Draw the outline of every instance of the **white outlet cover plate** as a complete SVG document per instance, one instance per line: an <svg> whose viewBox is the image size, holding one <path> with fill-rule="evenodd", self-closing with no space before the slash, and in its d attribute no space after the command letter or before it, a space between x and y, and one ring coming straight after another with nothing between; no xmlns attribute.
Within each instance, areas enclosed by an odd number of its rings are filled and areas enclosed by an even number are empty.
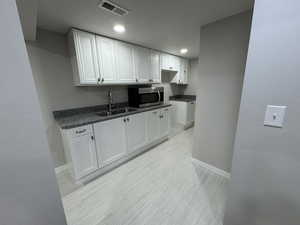
<svg viewBox="0 0 300 225"><path fill-rule="evenodd" d="M264 124L266 126L278 127L279 128L283 127L284 120L285 114L287 107L288 106L280 106L268 105L266 110Z"/></svg>

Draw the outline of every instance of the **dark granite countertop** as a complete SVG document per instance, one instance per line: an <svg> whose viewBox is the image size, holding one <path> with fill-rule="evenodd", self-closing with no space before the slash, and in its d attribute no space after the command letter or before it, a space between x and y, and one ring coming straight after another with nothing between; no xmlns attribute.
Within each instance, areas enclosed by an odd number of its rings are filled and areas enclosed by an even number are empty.
<svg viewBox="0 0 300 225"><path fill-rule="evenodd" d="M175 96L171 96L170 95L169 100L174 101L180 101L189 102L196 101L196 95L173 95Z"/></svg>
<svg viewBox="0 0 300 225"><path fill-rule="evenodd" d="M88 107L72 109L57 111L53 112L54 117L61 129L69 129L98 122L109 120L122 117L139 113L167 107L171 106L171 104L160 104L162 105L151 106L153 107L139 108L133 108L137 110L114 115L106 116L100 116L95 113L97 113L103 111L107 109L107 105L103 105ZM121 103L115 108L121 108L126 106L126 103Z"/></svg>

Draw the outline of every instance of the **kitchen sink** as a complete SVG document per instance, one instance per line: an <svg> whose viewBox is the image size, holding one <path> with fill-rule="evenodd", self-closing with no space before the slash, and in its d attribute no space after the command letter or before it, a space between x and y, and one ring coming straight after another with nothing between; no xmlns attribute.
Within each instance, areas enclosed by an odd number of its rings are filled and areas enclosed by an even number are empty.
<svg viewBox="0 0 300 225"><path fill-rule="evenodd" d="M115 115L126 113L131 112L137 111L137 109L131 108L120 108L118 109L113 109L110 113L109 111L105 111L97 112L96 115L103 117L105 117Z"/></svg>

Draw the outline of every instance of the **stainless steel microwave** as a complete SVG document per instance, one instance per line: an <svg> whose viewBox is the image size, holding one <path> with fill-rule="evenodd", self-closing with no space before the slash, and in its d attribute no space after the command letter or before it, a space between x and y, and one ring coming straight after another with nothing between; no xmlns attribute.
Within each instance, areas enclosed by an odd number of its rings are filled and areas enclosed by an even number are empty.
<svg viewBox="0 0 300 225"><path fill-rule="evenodd" d="M164 101L164 88L162 87L129 87L128 90L128 98L129 106L132 107L137 107L139 108L152 106L162 104Z"/></svg>

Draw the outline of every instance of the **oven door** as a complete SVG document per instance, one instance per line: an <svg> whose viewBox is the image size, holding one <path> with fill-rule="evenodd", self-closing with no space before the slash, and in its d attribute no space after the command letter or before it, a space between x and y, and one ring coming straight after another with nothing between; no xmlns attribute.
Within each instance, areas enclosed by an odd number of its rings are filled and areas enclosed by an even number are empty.
<svg viewBox="0 0 300 225"><path fill-rule="evenodd" d="M145 107L152 106L156 105L161 104L162 100L163 102L163 96L162 98L163 93L163 89L161 88L156 88L153 87L149 88L140 88L139 91L139 107Z"/></svg>

